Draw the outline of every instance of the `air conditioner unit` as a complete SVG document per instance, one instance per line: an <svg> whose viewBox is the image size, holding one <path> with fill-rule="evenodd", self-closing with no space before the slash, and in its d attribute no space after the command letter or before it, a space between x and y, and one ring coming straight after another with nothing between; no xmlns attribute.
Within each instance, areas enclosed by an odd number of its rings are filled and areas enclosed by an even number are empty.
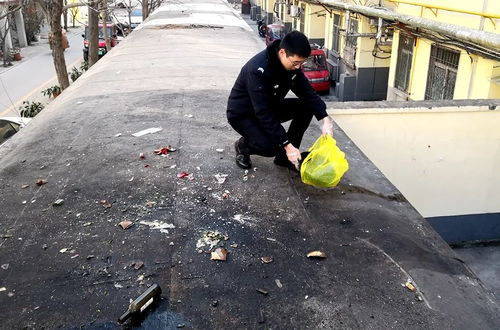
<svg viewBox="0 0 500 330"><path fill-rule="evenodd" d="M295 5L291 5L290 8L290 16L293 17L299 17L300 15L300 9L299 7Z"/></svg>

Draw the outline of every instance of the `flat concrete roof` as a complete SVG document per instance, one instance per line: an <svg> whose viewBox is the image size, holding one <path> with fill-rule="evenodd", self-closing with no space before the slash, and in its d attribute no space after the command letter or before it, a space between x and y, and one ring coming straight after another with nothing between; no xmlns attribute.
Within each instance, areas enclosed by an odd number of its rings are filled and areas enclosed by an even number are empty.
<svg viewBox="0 0 500 330"><path fill-rule="evenodd" d="M226 101L241 66L264 45L225 1L206 0L165 5L42 111L33 121L0 148L0 261L0 309L4 328L118 328L116 321L132 300L154 282L163 289L162 300L133 326L144 328L241 329L245 328L302 329L360 328L381 329L496 329L500 323L498 302L476 277L372 163L359 150L338 127L334 134L351 165L338 188L326 190L303 185L298 175L273 165L271 158L253 157L255 169L246 173L234 165L233 143L238 137L225 120ZM207 231L218 231L229 254L226 262L210 261L209 249L201 239ZM315 122L306 134L302 149L309 147L321 132ZM154 150L169 144L179 149L165 157L153 154ZM306 254L314 249L327 253L327 258L319 260L307 259ZM163 130L138 137L131 134L155 126ZM116 225L125 219L135 224L126 230ZM409 280L415 284L416 293L402 286ZM181 170L193 175L189 178L177 178ZM265 255L274 258L270 264L260 262ZM45 179L47 183L38 187L37 179ZM60 198L63 205L52 205ZM163 224L163 230L153 228Z"/></svg>

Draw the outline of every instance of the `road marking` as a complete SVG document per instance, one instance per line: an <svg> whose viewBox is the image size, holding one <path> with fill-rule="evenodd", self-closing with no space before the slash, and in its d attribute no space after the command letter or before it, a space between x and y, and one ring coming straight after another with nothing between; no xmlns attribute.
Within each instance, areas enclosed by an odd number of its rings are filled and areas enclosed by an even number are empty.
<svg viewBox="0 0 500 330"><path fill-rule="evenodd" d="M12 105L5 110L1 112L0 113L0 117L6 114L6 113L16 109L21 105L23 101L27 100L30 96L37 92L38 92L45 86L55 79L57 80L57 73L56 76L49 79L33 89L28 93L20 98ZM67 66L67 71L71 67L76 65L77 63L82 61L82 60L81 56L79 59L68 65Z"/></svg>

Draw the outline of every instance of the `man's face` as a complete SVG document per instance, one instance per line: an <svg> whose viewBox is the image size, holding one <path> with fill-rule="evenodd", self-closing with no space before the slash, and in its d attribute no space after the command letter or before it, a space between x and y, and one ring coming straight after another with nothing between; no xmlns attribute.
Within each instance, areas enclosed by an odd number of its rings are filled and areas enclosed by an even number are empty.
<svg viewBox="0 0 500 330"><path fill-rule="evenodd" d="M303 63L305 62L306 58L296 55L290 55L289 57L284 49L280 49L278 53L278 56L283 66L286 70L293 70L300 69Z"/></svg>

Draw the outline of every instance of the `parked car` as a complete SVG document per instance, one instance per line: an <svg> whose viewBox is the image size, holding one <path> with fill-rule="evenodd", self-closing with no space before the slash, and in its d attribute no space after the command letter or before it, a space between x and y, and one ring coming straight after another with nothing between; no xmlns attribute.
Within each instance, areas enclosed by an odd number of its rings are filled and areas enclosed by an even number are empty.
<svg viewBox="0 0 500 330"><path fill-rule="evenodd" d="M31 119L30 118L16 117L0 117L0 145L4 143L8 139L11 137L21 129L27 125Z"/></svg>
<svg viewBox="0 0 500 330"><path fill-rule="evenodd" d="M315 91L328 93L331 85L329 77L330 75L327 67L326 56L324 51L317 45L311 45L311 54L308 58L303 64L302 69L306 77Z"/></svg>
<svg viewBox="0 0 500 330"><path fill-rule="evenodd" d="M142 11L142 9L133 9L131 12L130 16L131 22L131 27L132 31L134 29L143 22Z"/></svg>
<svg viewBox="0 0 500 330"><path fill-rule="evenodd" d="M111 47L115 47L118 43L117 34L117 29L114 23L107 23L107 34L110 39ZM99 48L98 53L99 59L107 53L106 44L104 38L103 29L103 25L99 23ZM85 26L85 32L81 35L84 39L83 57L84 61L88 61L88 49L89 45L88 36L89 32L88 31L88 26Z"/></svg>

